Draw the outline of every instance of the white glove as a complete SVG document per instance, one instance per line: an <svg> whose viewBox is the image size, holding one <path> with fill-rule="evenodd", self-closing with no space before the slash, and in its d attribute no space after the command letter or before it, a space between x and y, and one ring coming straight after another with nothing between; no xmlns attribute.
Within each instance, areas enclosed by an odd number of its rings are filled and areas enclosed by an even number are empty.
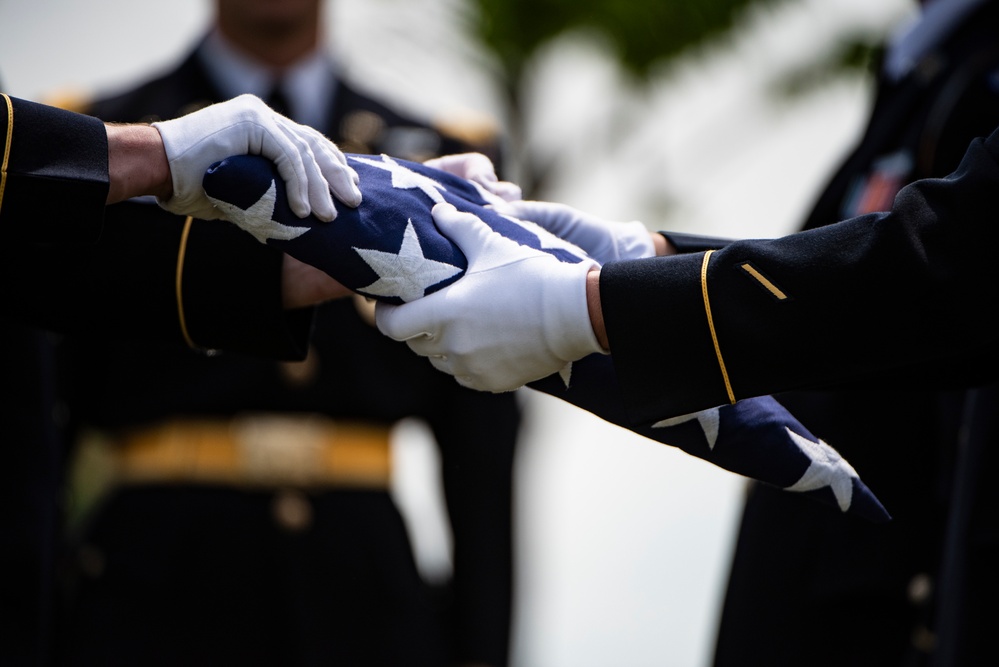
<svg viewBox="0 0 999 667"><path fill-rule="evenodd" d="M566 205L539 201L515 201L507 204L503 212L517 218L533 222L546 229L553 234L580 247L590 256L602 264L612 261L653 257L656 252L650 232L642 222L612 222L604 221Z"/></svg>
<svg viewBox="0 0 999 667"><path fill-rule="evenodd" d="M522 199L522 192L519 186L511 182L498 180L493 163L487 156L481 153L463 153L443 156L425 161L425 165L438 169L470 181L480 186L485 192L498 198L498 202L491 197L485 197L492 204L501 204Z"/></svg>
<svg viewBox="0 0 999 667"><path fill-rule="evenodd" d="M454 376L460 384L475 389L496 392L509 391L562 370L568 363L602 350L592 329L586 299L586 275L596 262L565 263L544 252L521 245L497 233L472 214L459 212L450 204L436 204L431 212L438 228L461 248L468 260L467 272L456 282L430 295L399 306L377 303L375 320L380 331L394 340L405 341L414 352L429 359L437 369Z"/></svg>
<svg viewBox="0 0 999 667"><path fill-rule="evenodd" d="M362 199L356 172L349 166L343 153L317 130L296 123L272 110L259 99L251 95L242 95L223 103L215 104L177 119L153 123L162 137L172 175L173 193L169 200L159 202L162 207L174 213L208 219L221 218L222 214L209 202L202 188L202 180L207 169L214 163L231 156L247 154L261 155L274 162L282 178L286 181L289 204L295 214L302 218L312 213L321 220L330 221L337 216L330 192L347 205L358 206Z"/></svg>

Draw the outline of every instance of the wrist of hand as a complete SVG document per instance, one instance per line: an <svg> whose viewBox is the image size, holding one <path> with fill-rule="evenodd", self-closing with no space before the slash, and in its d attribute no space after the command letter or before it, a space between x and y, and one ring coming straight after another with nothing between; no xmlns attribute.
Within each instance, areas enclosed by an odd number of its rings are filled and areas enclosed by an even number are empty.
<svg viewBox="0 0 999 667"><path fill-rule="evenodd" d="M650 233L655 251L655 256L666 256L676 254L677 250L669 240L664 235L657 233Z"/></svg>
<svg viewBox="0 0 999 667"><path fill-rule="evenodd" d="M195 153L194 146L197 145L199 130L207 132L206 128L189 125L189 119L182 118L169 121L153 123L152 127L159 133L164 149L164 156L167 161L170 180L170 190L163 195L157 195L157 201L162 208L178 215L190 215L203 219L215 219L220 217L214 206L204 198L200 184L200 180L211 163L207 159L193 160L196 166L192 167L185 162L185 157Z"/></svg>
<svg viewBox="0 0 999 667"><path fill-rule="evenodd" d="M586 278L586 296L587 308L591 327L602 353L609 353L609 343L603 317L599 283L600 277L600 268L591 268L588 272Z"/></svg>
<svg viewBox="0 0 999 667"><path fill-rule="evenodd" d="M153 126L135 124L131 125L105 124L108 141L108 166L110 186L106 203L110 204L141 195L154 195L158 197L170 197L173 189L169 165L161 136Z"/></svg>
<svg viewBox="0 0 999 667"><path fill-rule="evenodd" d="M352 292L323 271L310 265L304 263L286 254L283 258L282 271L282 296L284 308L289 309L308 307L334 299L350 296Z"/></svg>
<svg viewBox="0 0 999 667"><path fill-rule="evenodd" d="M559 265L559 274L541 282L542 290L541 306L538 316L542 321L541 331L552 354L558 359L567 363L572 362L594 353L604 353L605 349L595 332L590 311L589 276L595 271L599 277L599 267L594 261L571 265Z"/></svg>

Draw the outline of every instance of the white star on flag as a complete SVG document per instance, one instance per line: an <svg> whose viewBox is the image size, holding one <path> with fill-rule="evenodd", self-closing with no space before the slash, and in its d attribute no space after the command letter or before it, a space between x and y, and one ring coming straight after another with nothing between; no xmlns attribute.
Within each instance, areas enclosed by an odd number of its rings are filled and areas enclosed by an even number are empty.
<svg viewBox="0 0 999 667"><path fill-rule="evenodd" d="M853 467L834 450L821 440L814 442L795 433L789 427L787 431L811 461L807 470L795 484L786 488L786 490L800 492L830 487L840 508L844 512L848 510L852 502L853 480L858 475Z"/></svg>
<svg viewBox="0 0 999 667"><path fill-rule="evenodd" d="M571 379L572 369L572 362L568 362L563 368L558 371L559 375L567 389L569 388Z"/></svg>
<svg viewBox="0 0 999 667"><path fill-rule="evenodd" d="M268 189L258 201L245 210L233 204L208 196L209 200L220 210L227 219L250 233L261 243L266 243L269 239L284 240L292 240L309 231L309 227L288 226L273 220L276 198L276 183L272 180Z"/></svg>
<svg viewBox="0 0 999 667"><path fill-rule="evenodd" d="M399 189L419 189L436 203L442 203L446 200L440 193L446 189L440 183L428 177L413 171L400 164L387 155L382 155L380 160L357 157L353 158L359 162L390 172L393 187Z"/></svg>
<svg viewBox="0 0 999 667"><path fill-rule="evenodd" d="M718 408L713 408L699 412L659 421L652 425L652 428L666 428L697 419L708 443L709 449L713 450L718 437L720 420L720 413Z"/></svg>
<svg viewBox="0 0 999 667"><path fill-rule="evenodd" d="M423 297L427 288L460 273L462 269L450 264L426 258L411 219L406 226L399 253L391 253L373 249L354 248L360 257L378 274L379 278L369 286L357 290L371 296L398 297L407 302Z"/></svg>

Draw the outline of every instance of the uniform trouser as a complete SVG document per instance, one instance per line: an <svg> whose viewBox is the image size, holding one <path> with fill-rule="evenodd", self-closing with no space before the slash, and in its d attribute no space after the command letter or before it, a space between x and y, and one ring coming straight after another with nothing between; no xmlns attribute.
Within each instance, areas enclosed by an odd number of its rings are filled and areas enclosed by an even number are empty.
<svg viewBox="0 0 999 667"><path fill-rule="evenodd" d="M289 514L288 493L203 487L146 487L119 489L99 511L77 546L78 568L69 590L61 632L61 655L66 665L302 665L325 664L360 666L417 665L445 665L441 612L433 593L418 574L402 518L387 491L340 490L294 496Z"/></svg>
<svg viewBox="0 0 999 667"><path fill-rule="evenodd" d="M49 665L55 591L53 586L60 521L60 499L63 469L63 447L57 423L58 407L51 345L48 336L0 319L0 348L6 351L0 374L0 389L4 398L0 411L0 574L0 665Z"/></svg>

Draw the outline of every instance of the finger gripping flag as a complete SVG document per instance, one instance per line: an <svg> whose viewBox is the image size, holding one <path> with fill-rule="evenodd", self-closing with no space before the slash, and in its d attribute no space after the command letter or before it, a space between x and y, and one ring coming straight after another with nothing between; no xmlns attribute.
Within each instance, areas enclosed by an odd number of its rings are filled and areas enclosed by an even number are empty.
<svg viewBox="0 0 999 667"><path fill-rule="evenodd" d="M256 156L235 156L210 167L204 179L205 192L222 213L256 238L322 270L351 290L391 304L406 303L441 289L460 279L468 265L460 249L436 229L430 212L435 203L446 202L478 216L495 231L522 244L549 253L566 263L585 259L584 252L531 223L505 217L487 206L496 201L476 184L424 165L382 156L347 155L350 165L358 172L364 202L355 209L337 203L338 216L328 224L310 216L301 220L289 209L283 181L270 161ZM753 398L682 417L667 415L656 423L637 425L628 420L610 356L595 354L569 365L561 372L528 385L534 389L562 399L654 441L673 446L724 469L790 491L802 493L842 511L879 522L890 519L886 510L845 459L806 429L772 397Z"/></svg>

